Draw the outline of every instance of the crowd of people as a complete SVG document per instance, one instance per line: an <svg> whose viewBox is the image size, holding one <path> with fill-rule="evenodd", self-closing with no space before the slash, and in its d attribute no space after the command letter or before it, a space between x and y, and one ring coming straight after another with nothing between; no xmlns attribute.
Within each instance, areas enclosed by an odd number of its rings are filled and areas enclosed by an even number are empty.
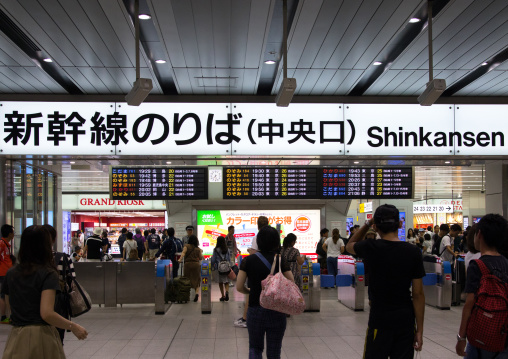
<svg viewBox="0 0 508 359"><path fill-rule="evenodd" d="M409 229L405 241L399 238L399 231L402 225L397 208L391 205L382 205L376 209L373 217L362 226L354 226L348 239L341 237L338 229L323 228L316 249L319 262L326 267L329 274L337 275L337 256L348 254L364 261L369 279L369 296L370 310L364 352L364 358L410 358L423 347L423 333L425 308L423 256L437 256L452 263L464 252L467 272L465 289L466 299L458 332L456 350L457 354L469 358L508 358L507 340L504 347L494 347L473 333L481 332L482 325L493 326L478 319L478 292L488 295L492 287L485 284L486 278L498 277L497 290L505 290L504 300L508 303L508 222L501 215L489 214L463 232L459 225L440 224L423 231ZM0 256L0 322L14 325L5 347L4 358L63 358L63 343L65 331L70 330L79 340L87 337L87 330L70 320L69 313L61 310L58 299L64 282L75 276L72 263L83 257L90 261L100 261L108 249L102 229L98 228L70 256L53 250L57 236L55 229L49 225L29 227L22 232L17 260L12 253L12 241L15 235L13 226L5 225L1 227ZM279 271L302 291L301 268L306 258L295 246L298 239L294 233L287 234L281 244L280 233L269 225L268 217L260 216L258 220L258 233L237 271L235 290L245 295L244 314L233 325L247 328L249 337L249 358L261 358L266 347L266 358L280 358L282 343L289 315L260 306L263 279L267 279L271 268L265 263L274 263L274 275ZM165 229L160 235L153 229L144 233L136 229L135 234L124 228L119 239L122 259L126 261L154 260L158 258L171 259L176 267L174 273L176 277L179 264L183 262L183 275L190 279L195 301L199 300L200 268L203 253L193 227L188 225L183 239L176 238L174 228ZM221 293L220 301L229 302L232 280L231 271L240 253L234 235L234 226L229 226L227 236L218 236L211 260L212 269L218 272L217 279ZM500 334L505 341L508 336L506 330ZM508 304L505 309L508 318Z"/></svg>

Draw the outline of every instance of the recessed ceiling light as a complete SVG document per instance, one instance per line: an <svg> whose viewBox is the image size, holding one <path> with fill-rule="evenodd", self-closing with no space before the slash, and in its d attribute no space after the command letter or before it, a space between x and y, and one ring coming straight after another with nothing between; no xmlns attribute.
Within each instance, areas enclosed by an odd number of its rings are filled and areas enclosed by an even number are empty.
<svg viewBox="0 0 508 359"><path fill-rule="evenodd" d="M263 62L266 64L274 64L277 62L273 60L267 60Z"/></svg>
<svg viewBox="0 0 508 359"><path fill-rule="evenodd" d="M166 164L171 164L172 162L171 161L167 161Z"/></svg>
<svg viewBox="0 0 508 359"><path fill-rule="evenodd" d="M361 162L357 161L354 161L354 164L359 164Z"/></svg>
<svg viewBox="0 0 508 359"><path fill-rule="evenodd" d="M166 63L166 60L159 59L159 60L154 61L159 64L163 64Z"/></svg>
<svg viewBox="0 0 508 359"><path fill-rule="evenodd" d="M50 58L44 58L43 61L49 63L53 62L54 61Z"/></svg>
<svg viewBox="0 0 508 359"><path fill-rule="evenodd" d="M68 162L71 164L75 164L75 162L73 161Z"/></svg>
<svg viewBox="0 0 508 359"><path fill-rule="evenodd" d="M151 19L151 15L147 14L141 14L137 17L142 20L147 20Z"/></svg>
<svg viewBox="0 0 508 359"><path fill-rule="evenodd" d="M409 21L409 23L417 23L421 21L421 19L419 18L411 18Z"/></svg>
<svg viewBox="0 0 508 359"><path fill-rule="evenodd" d="M480 65L484 66L488 65L488 62L484 62Z"/></svg>
<svg viewBox="0 0 508 359"><path fill-rule="evenodd" d="M445 164L450 164L452 162L448 161L445 161Z"/></svg>
<svg viewBox="0 0 508 359"><path fill-rule="evenodd" d="M382 62L378 61L376 61L372 64L375 66L383 65L382 64Z"/></svg>

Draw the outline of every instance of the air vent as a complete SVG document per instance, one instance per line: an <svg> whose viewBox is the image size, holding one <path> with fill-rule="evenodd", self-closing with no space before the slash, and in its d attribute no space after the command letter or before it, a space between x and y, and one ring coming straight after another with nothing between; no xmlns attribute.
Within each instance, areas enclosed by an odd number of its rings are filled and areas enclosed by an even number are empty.
<svg viewBox="0 0 508 359"><path fill-rule="evenodd" d="M211 87L216 88L218 87L235 88L236 86L237 77L195 77L197 81L197 86L200 87Z"/></svg>
<svg viewBox="0 0 508 359"><path fill-rule="evenodd" d="M41 51L39 47L13 22L5 12L0 9L0 30L6 34L17 46L23 49L27 47L33 52L37 52Z"/></svg>

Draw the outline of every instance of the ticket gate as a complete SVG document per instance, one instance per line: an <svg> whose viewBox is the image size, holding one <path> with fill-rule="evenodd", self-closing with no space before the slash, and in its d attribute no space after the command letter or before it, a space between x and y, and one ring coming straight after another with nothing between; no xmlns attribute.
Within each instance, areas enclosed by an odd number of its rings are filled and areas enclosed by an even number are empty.
<svg viewBox="0 0 508 359"><path fill-rule="evenodd" d="M212 277L211 276L211 266L210 259L202 260L201 269L201 310L202 314L211 314L212 307L211 298Z"/></svg>
<svg viewBox="0 0 508 359"><path fill-rule="evenodd" d="M466 276L466 271L464 258L460 258L456 259L454 269L454 275L452 283L452 301L451 306L460 306L462 299L462 294L465 288Z"/></svg>
<svg viewBox="0 0 508 359"><path fill-rule="evenodd" d="M363 311L365 304L365 275L364 262L356 261L353 257L342 255L338 257L338 273L336 277L336 283L338 294L338 301L345 305L347 307L356 311Z"/></svg>
<svg viewBox="0 0 508 359"><path fill-rule="evenodd" d="M320 280L320 263L313 263L306 260L302 265L301 269L302 283L303 296L305 301L305 312L319 312L320 310L321 289Z"/></svg>
<svg viewBox="0 0 508 359"><path fill-rule="evenodd" d="M434 256L423 256L423 262L426 275L423 279L423 285L426 304L443 310L449 310L452 302L452 275L450 262L442 262L441 259Z"/></svg>
<svg viewBox="0 0 508 359"><path fill-rule="evenodd" d="M155 292L155 314L165 314L170 305L166 304L164 298L165 289L169 282L172 278L173 265L171 260L158 260L156 264Z"/></svg>

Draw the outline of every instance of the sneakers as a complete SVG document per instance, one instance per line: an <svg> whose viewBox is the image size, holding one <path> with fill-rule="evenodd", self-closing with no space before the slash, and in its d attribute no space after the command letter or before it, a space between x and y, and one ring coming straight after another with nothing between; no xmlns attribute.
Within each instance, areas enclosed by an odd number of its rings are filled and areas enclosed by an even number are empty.
<svg viewBox="0 0 508 359"><path fill-rule="evenodd" d="M229 301L229 292L226 292L225 298L224 299L225 301Z"/></svg>
<svg viewBox="0 0 508 359"><path fill-rule="evenodd" d="M10 318L6 318L2 320L0 322L2 324L10 324Z"/></svg>
<svg viewBox="0 0 508 359"><path fill-rule="evenodd" d="M234 326L236 327L247 328L247 321L245 319L241 318L240 318L234 322Z"/></svg>

